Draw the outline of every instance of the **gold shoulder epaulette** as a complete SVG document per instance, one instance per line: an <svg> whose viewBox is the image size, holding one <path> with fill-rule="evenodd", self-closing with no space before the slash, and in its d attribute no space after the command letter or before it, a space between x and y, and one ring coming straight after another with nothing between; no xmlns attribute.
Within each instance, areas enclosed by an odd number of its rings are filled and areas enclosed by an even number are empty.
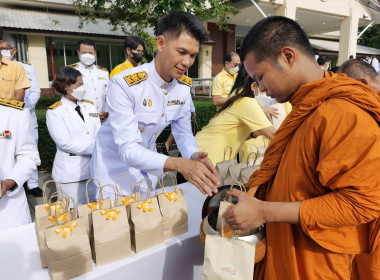
<svg viewBox="0 0 380 280"><path fill-rule="evenodd" d="M91 101L86 99L82 99L83 102L86 102L91 104L93 105L95 104Z"/></svg>
<svg viewBox="0 0 380 280"><path fill-rule="evenodd" d="M70 65L65 65L69 67L75 68L79 67L79 64L72 64Z"/></svg>
<svg viewBox="0 0 380 280"><path fill-rule="evenodd" d="M59 107L62 103L61 101L57 101L57 102L48 107L48 109L54 110L55 109Z"/></svg>
<svg viewBox="0 0 380 280"><path fill-rule="evenodd" d="M177 80L184 84L190 87L192 87L192 79L184 75L179 79Z"/></svg>
<svg viewBox="0 0 380 280"><path fill-rule="evenodd" d="M98 65L97 64L97 68L103 71L109 72L108 71L108 69L104 67L102 67Z"/></svg>
<svg viewBox="0 0 380 280"><path fill-rule="evenodd" d="M21 110L23 110L25 103L21 101L14 100L3 98L0 97L0 104L6 106L15 108Z"/></svg>
<svg viewBox="0 0 380 280"><path fill-rule="evenodd" d="M139 72L125 76L124 77L125 80L129 86L132 86L145 80L148 78L148 73L146 71L142 71L140 72Z"/></svg>
<svg viewBox="0 0 380 280"><path fill-rule="evenodd" d="M29 65L33 65L31 63L23 61L20 61L21 63Z"/></svg>

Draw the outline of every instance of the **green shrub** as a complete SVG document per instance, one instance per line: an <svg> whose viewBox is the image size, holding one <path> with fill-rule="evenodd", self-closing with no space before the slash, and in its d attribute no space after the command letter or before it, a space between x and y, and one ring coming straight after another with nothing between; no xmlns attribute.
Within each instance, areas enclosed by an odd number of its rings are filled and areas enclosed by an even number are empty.
<svg viewBox="0 0 380 280"><path fill-rule="evenodd" d="M204 126L208 124L212 115L215 114L216 110L215 106L213 105L211 101L207 100L207 101L194 100L194 104L196 111L196 118L198 127L198 131L200 131Z"/></svg>
<svg viewBox="0 0 380 280"><path fill-rule="evenodd" d="M38 144L38 148L40 156L41 162L40 169L44 169L50 171L52 168L53 163L55 154L56 152L56 146L54 142L50 136L46 123L46 110L36 110L36 112L38 123L39 140Z"/></svg>
<svg viewBox="0 0 380 280"><path fill-rule="evenodd" d="M48 107L61 99L61 96L54 96L52 97L41 97L37 103L36 106L36 110L47 110Z"/></svg>

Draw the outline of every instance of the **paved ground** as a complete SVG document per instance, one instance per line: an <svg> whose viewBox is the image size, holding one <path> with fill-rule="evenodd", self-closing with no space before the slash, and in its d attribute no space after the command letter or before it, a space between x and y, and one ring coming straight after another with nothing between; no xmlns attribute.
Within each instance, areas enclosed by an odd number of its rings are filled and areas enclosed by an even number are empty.
<svg viewBox="0 0 380 280"><path fill-rule="evenodd" d="M35 205L42 204L43 204L43 198L41 197L35 197L31 195L27 195L28 202L32 218L34 221L34 211ZM51 176L51 172L41 171L39 173L39 186L42 190L42 188L45 182L52 179ZM48 198L56 191L55 189L55 185L56 184L52 183L47 185L46 192ZM164 186L168 186L172 185L172 182L168 175L164 180ZM173 151L169 151L169 155L172 156L177 156L179 151L175 150ZM172 173L176 174L176 171Z"/></svg>

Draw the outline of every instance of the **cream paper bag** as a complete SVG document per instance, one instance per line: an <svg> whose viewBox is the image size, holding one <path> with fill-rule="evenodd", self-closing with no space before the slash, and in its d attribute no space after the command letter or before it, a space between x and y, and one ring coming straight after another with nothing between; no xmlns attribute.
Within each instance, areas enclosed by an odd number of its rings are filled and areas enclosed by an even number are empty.
<svg viewBox="0 0 380 280"><path fill-rule="evenodd" d="M43 200L43 204L37 205L35 207L35 221L38 221L42 217L46 217L48 214L48 210L49 208L46 188L48 184L53 183L55 183L56 187L56 192L59 197L62 192L63 192L60 183L54 180L49 180L44 183L42 188ZM62 210L64 206L61 204L57 209L57 210L59 214ZM51 203L50 207L54 208L56 204L55 203Z"/></svg>
<svg viewBox="0 0 380 280"><path fill-rule="evenodd" d="M232 147L228 146L227 145L224 149L224 154L223 161L216 164L215 168L217 172L217 175L220 181L221 185L228 184L230 184L227 182L233 181L233 180L229 172L229 166L237 163L237 158L231 158L232 156ZM228 160L226 157L229 153Z"/></svg>
<svg viewBox="0 0 380 280"><path fill-rule="evenodd" d="M222 236L212 235L206 235L205 248L205 252L202 276L201 275L201 280L249 280L253 279L255 258L255 244L236 239L229 239L224 237L223 230L223 224L222 226Z"/></svg>
<svg viewBox="0 0 380 280"><path fill-rule="evenodd" d="M216 228L217 231L221 231L222 229L222 224L224 223L223 218L224 220L223 216L228 207L234 205L232 202L232 197L230 196L228 196L228 200L226 202L225 198L224 200L220 202L219 208L217 221ZM240 190L246 192L246 189L242 183L238 181L235 181L231 184L230 189L231 192L234 187L234 185L238 185L240 188Z"/></svg>
<svg viewBox="0 0 380 280"><path fill-rule="evenodd" d="M119 187L119 194L115 203L115 205L119 205L124 204L126 207L130 225L130 227L132 226L131 221L131 217L130 204L133 202L142 200L141 199L141 195L139 187L135 186L135 184L132 176L128 174L122 174L117 177L116 182L116 186ZM126 178L131 189L131 194L129 195L124 195L122 186L122 182L121 180L123 177Z"/></svg>
<svg viewBox="0 0 380 280"><path fill-rule="evenodd" d="M50 276L52 280L70 279L81 275L88 272L92 271L92 265L91 250L89 242L89 238L87 232L87 217L77 218L77 212L75 208L75 202L71 197L74 207L73 211L70 211L70 221L65 223L56 225L45 230L46 250L46 258ZM56 219L59 220L56 213Z"/></svg>
<svg viewBox="0 0 380 280"><path fill-rule="evenodd" d="M150 179L145 178L136 183L140 188L141 182L146 182L148 186L147 191L147 196L146 200L134 202L130 204L131 210L131 217L132 225L131 232L132 246L132 250L136 253L143 251L161 243L164 241L163 234L163 219L159 207L157 197L151 195L152 183Z"/></svg>
<svg viewBox="0 0 380 280"><path fill-rule="evenodd" d="M129 257L131 254L131 249L130 230L126 208L124 204L117 205L110 209L102 209L102 205L100 205L100 209L92 212L94 240L94 259L97 266L102 265ZM103 200L103 189L106 187L111 187L115 193L115 198L114 202L116 202L116 196L118 195L118 191L116 187L112 185L105 185L99 189L99 199Z"/></svg>
<svg viewBox="0 0 380 280"><path fill-rule="evenodd" d="M166 172L159 176L159 184L163 193L157 194L158 201L160 209L163 219L163 235L165 240L172 237L188 232L188 208L183 194L182 189L177 189L177 182L174 173ZM164 183L164 176L170 176L172 180L174 192L165 192Z"/></svg>
<svg viewBox="0 0 380 280"><path fill-rule="evenodd" d="M280 103L276 103L270 106L278 109L277 114L278 112L278 114L277 118L273 117L272 119L273 123L273 127L277 130L281 125L283 121L284 121L287 116L286 111L284 105L285 104Z"/></svg>
<svg viewBox="0 0 380 280"><path fill-rule="evenodd" d="M91 216L92 211L101 209L100 208L100 204L102 207L102 209L110 209L111 207L111 201L109 198L93 202L89 202L88 190L88 186L91 181L95 181L99 187L99 190L102 186L98 179L91 178L87 180L86 185L86 196L87 204L82 205L78 205L78 213L79 217L83 217L86 216L88 220L88 231L90 238L90 242L91 246L93 243L92 220L92 214Z"/></svg>
<svg viewBox="0 0 380 280"><path fill-rule="evenodd" d="M235 164L229 166L229 172L233 181L243 181L242 178L241 173L242 169L246 168L252 164L252 166L254 165L257 160L257 153L251 152L247 157L246 161ZM228 183L231 184L232 182ZM242 182L245 183L247 182Z"/></svg>

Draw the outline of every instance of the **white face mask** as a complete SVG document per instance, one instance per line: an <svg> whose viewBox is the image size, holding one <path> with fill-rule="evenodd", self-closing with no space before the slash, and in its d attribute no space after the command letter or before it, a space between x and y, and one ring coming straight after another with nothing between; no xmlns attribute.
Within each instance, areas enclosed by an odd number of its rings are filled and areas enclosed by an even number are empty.
<svg viewBox="0 0 380 280"><path fill-rule="evenodd" d="M88 66L90 66L94 63L96 59L94 55L87 53L80 55L79 58L81 62Z"/></svg>
<svg viewBox="0 0 380 280"><path fill-rule="evenodd" d="M261 106L265 107L266 106L270 105L272 102L272 98L268 97L265 93L260 93L259 91L259 93L255 98L260 105Z"/></svg>
<svg viewBox="0 0 380 280"><path fill-rule="evenodd" d="M86 90L84 86L82 84L81 86L75 89L72 88L73 92L69 94L71 94L76 100L83 100L84 96L85 96Z"/></svg>
<svg viewBox="0 0 380 280"><path fill-rule="evenodd" d="M239 67L237 66L233 68L230 68L229 70L230 74L234 75L239 71Z"/></svg>
<svg viewBox="0 0 380 280"><path fill-rule="evenodd" d="M12 50L1 50L1 55L5 57L6 59L11 60L13 56L11 53Z"/></svg>

